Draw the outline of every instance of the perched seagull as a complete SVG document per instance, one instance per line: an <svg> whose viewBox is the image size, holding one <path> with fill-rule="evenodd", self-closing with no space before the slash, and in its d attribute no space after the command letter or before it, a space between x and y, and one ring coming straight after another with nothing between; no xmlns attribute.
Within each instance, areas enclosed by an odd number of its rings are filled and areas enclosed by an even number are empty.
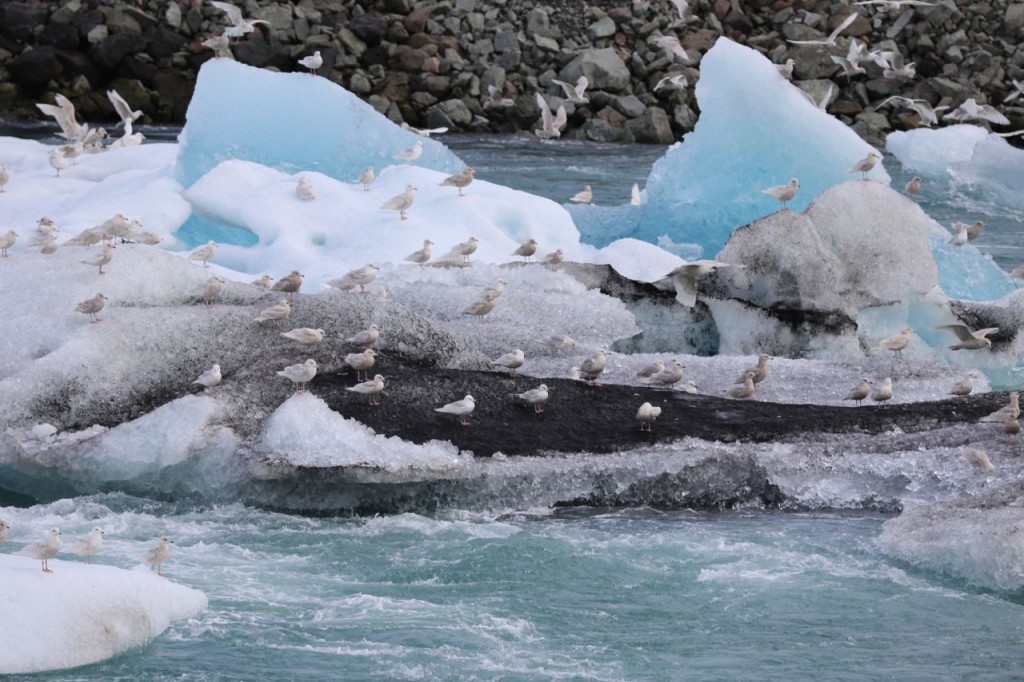
<svg viewBox="0 0 1024 682"><path fill-rule="evenodd" d="M43 539L27 545L15 553L14 555L25 556L42 561L42 571L45 573L54 573L48 566L48 560L57 555L60 550L60 545L61 531L57 528L51 528L47 536Z"/></svg>
<svg viewBox="0 0 1024 682"><path fill-rule="evenodd" d="M778 72L787 80L792 80L794 65L795 67L795 62L792 58L788 58L785 63L776 65Z"/></svg>
<svg viewBox="0 0 1024 682"><path fill-rule="evenodd" d="M41 247L39 253L48 255L56 252L59 247L58 241L56 237L49 237L34 245Z"/></svg>
<svg viewBox="0 0 1024 682"><path fill-rule="evenodd" d="M922 178L919 176L915 176L905 184L905 190L909 196L916 196L920 191L922 184Z"/></svg>
<svg viewBox="0 0 1024 682"><path fill-rule="evenodd" d="M374 182L376 175L375 177L374 167L371 165L365 168L357 179L357 183L362 185L364 191L369 191L370 185Z"/></svg>
<svg viewBox="0 0 1024 682"><path fill-rule="evenodd" d="M876 402L883 403L891 399L893 395L892 379L886 376L881 385L876 388L871 394L871 399Z"/></svg>
<svg viewBox="0 0 1024 682"><path fill-rule="evenodd" d="M411 147L396 154L393 158L401 161L405 161L409 164L413 164L422 154L423 150L423 141L416 141Z"/></svg>
<svg viewBox="0 0 1024 682"><path fill-rule="evenodd" d="M345 356L343 361L356 371L356 375L357 381L368 380L368 370L372 368L375 364L376 353L371 349L366 349L360 353L350 353Z"/></svg>
<svg viewBox="0 0 1024 682"><path fill-rule="evenodd" d="M631 188L631 193L630 204L633 206L639 206L642 201L641 193L638 184L634 183Z"/></svg>
<svg viewBox="0 0 1024 682"><path fill-rule="evenodd" d="M859 382L847 395L843 400L854 400L859 406L863 400L869 396L871 383L868 378L864 377Z"/></svg>
<svg viewBox="0 0 1024 682"><path fill-rule="evenodd" d="M317 71L323 64L323 59L319 50L316 50L313 55L310 55L298 60L298 64L310 70L311 75L316 75Z"/></svg>
<svg viewBox="0 0 1024 682"><path fill-rule="evenodd" d="M77 157L84 153L84 147L82 142L78 141L74 141L61 147L61 151L64 157L70 160L73 165L77 163Z"/></svg>
<svg viewBox="0 0 1024 682"><path fill-rule="evenodd" d="M299 178L295 192L299 198L307 201L311 201L317 198L315 190L306 178L303 176Z"/></svg>
<svg viewBox="0 0 1024 682"><path fill-rule="evenodd" d="M795 40L788 40L789 43L800 45L814 45L828 47L835 47L836 41L840 34L854 22L860 15L855 12L851 12L836 29L823 40L805 40L801 41Z"/></svg>
<svg viewBox="0 0 1024 682"><path fill-rule="evenodd" d="M231 3L211 0L211 5L216 8L226 13L227 18L231 25L225 29L224 34L231 38L239 38L255 30L256 24L261 24L270 25L268 21L257 19L252 19L244 18L240 9Z"/></svg>
<svg viewBox="0 0 1024 682"><path fill-rule="evenodd" d="M768 376L768 365L769 355L763 353L759 355L757 366L746 369L733 383L739 384L744 383L748 372L754 372L753 379L755 384L761 383Z"/></svg>
<svg viewBox="0 0 1024 682"><path fill-rule="evenodd" d="M218 276L213 276L209 278L204 286L203 293L204 302L208 306L212 306L220 293L225 283L224 279Z"/></svg>
<svg viewBox="0 0 1024 682"><path fill-rule="evenodd" d="M695 395L699 393L699 388L694 381L690 380L684 386L682 390L686 393Z"/></svg>
<svg viewBox="0 0 1024 682"><path fill-rule="evenodd" d="M232 57L230 49L230 38L224 34L211 36L200 44L203 46L214 51L216 58L228 58Z"/></svg>
<svg viewBox="0 0 1024 682"><path fill-rule="evenodd" d="M535 135L539 138L544 139L552 139L560 137L561 131L565 126L567 122L567 114L564 105L560 104L554 115L543 97L539 92L534 95L541 114L540 128L534 130Z"/></svg>
<svg viewBox="0 0 1024 682"><path fill-rule="evenodd" d="M995 468L988 455L984 451L972 449L967 451L966 456L967 460L976 470L989 471L993 471Z"/></svg>
<svg viewBox="0 0 1024 682"><path fill-rule="evenodd" d="M317 364L315 360L311 358L305 361L305 362L287 366L283 369L277 372L278 375L290 380L296 385L296 393L304 392L309 382L316 376L317 370Z"/></svg>
<svg viewBox="0 0 1024 682"><path fill-rule="evenodd" d="M953 332L958 338L960 342L949 347L950 350L970 350L991 349L992 345L992 341L987 336L999 331L998 327L985 328L972 332L967 326L960 324L953 324L949 325L940 325L938 329L947 329Z"/></svg>
<svg viewBox="0 0 1024 682"><path fill-rule="evenodd" d="M479 241L472 235L467 241L456 244L450 251L448 255L450 257L455 257L462 256L465 264L470 262L469 256L473 254L477 249Z"/></svg>
<svg viewBox="0 0 1024 682"><path fill-rule="evenodd" d="M427 129L416 128L403 121L399 126L403 129L424 137L429 137L435 134L443 134L449 131L448 127L429 128Z"/></svg>
<svg viewBox="0 0 1024 682"><path fill-rule="evenodd" d="M0 545L7 541L10 528L9 524L2 520L0 520Z"/></svg>
<svg viewBox="0 0 1024 682"><path fill-rule="evenodd" d="M217 251L218 245L217 243L211 240L205 245L197 248L192 252L188 258L188 260L199 260L203 262L204 267L208 267L208 261L212 259Z"/></svg>
<svg viewBox="0 0 1024 682"><path fill-rule="evenodd" d="M320 345L323 341L325 337L325 332L323 329L303 328L296 328L286 332L282 332L281 336L296 342L304 346L312 348Z"/></svg>
<svg viewBox="0 0 1024 682"><path fill-rule="evenodd" d="M370 263L362 267L350 271L341 277L328 280L325 283L330 286L347 291L359 286L361 293L366 293L365 286L373 281L376 277L380 269L378 265Z"/></svg>
<svg viewBox="0 0 1024 682"><path fill-rule="evenodd" d="M271 306L263 310L254 320L258 322L270 320L275 321L279 330L283 328L282 321L288 318L291 312L291 308L287 299L283 299L280 303Z"/></svg>
<svg viewBox="0 0 1024 682"><path fill-rule="evenodd" d="M8 251L15 243L19 235L13 230L9 230L8 232L0 236L0 256L4 257L8 257Z"/></svg>
<svg viewBox="0 0 1024 682"><path fill-rule="evenodd" d="M93 297L79 303L76 307L76 311L82 313L90 315L93 323L101 321L97 314L104 308L107 298L102 293L98 293Z"/></svg>
<svg viewBox="0 0 1024 682"><path fill-rule="evenodd" d="M49 152L48 157L50 165L55 169L57 178L59 176L60 172L67 169L70 166L64 156L61 148L55 148Z"/></svg>
<svg viewBox="0 0 1024 682"><path fill-rule="evenodd" d="M658 372L650 376L648 381L651 385L671 388L682 379L685 368L678 360L672 359Z"/></svg>
<svg viewBox="0 0 1024 682"><path fill-rule="evenodd" d="M449 176L440 183L440 186L453 186L458 188L458 195L463 196L462 190L473 182L475 170L467 166L461 173Z"/></svg>
<svg viewBox="0 0 1024 682"><path fill-rule="evenodd" d="M982 233L985 224L981 221L975 221L975 223L966 226L965 229L968 241L974 241ZM961 222L954 225L958 230Z"/></svg>
<svg viewBox="0 0 1024 682"><path fill-rule="evenodd" d="M1019 392L1014 391L1009 394L1009 401L1007 405L992 413L979 419L980 422L1003 422L1007 419L1012 418L1016 419L1020 416L1019 399Z"/></svg>
<svg viewBox="0 0 1024 682"><path fill-rule="evenodd" d="M700 20L692 14L692 9L686 0L670 0L677 13L679 18L670 25L669 28L677 28Z"/></svg>
<svg viewBox="0 0 1024 682"><path fill-rule="evenodd" d="M469 416L475 409L475 401L472 395L466 395L463 399L445 405L434 410L436 412L457 415L460 424L467 427L470 423Z"/></svg>
<svg viewBox="0 0 1024 682"><path fill-rule="evenodd" d="M661 78L655 85L652 90L654 93L664 89L673 90L684 90L688 88L689 84L687 79L684 74L676 74Z"/></svg>
<svg viewBox="0 0 1024 682"><path fill-rule="evenodd" d="M269 274L265 274L258 279L253 281L252 284L256 286L265 290L270 290L274 283L273 278Z"/></svg>
<svg viewBox="0 0 1024 682"><path fill-rule="evenodd" d="M10 171L7 165L5 164L0 167L0 193L4 192L6 184L10 181L11 175Z"/></svg>
<svg viewBox="0 0 1024 682"><path fill-rule="evenodd" d="M535 414L540 414L544 412L543 405L548 399L550 389L544 384L540 384L537 388L531 389L517 395L520 399L533 406Z"/></svg>
<svg viewBox="0 0 1024 682"><path fill-rule="evenodd" d="M512 255L526 258L528 262L532 259L532 256L537 252L538 243L536 239L530 238L528 241L520 245L516 250L512 252Z"/></svg>
<svg viewBox="0 0 1024 682"><path fill-rule="evenodd" d="M968 372L961 381L950 390L948 394L956 396L963 397L970 395L973 390L973 377L977 375L973 372Z"/></svg>
<svg viewBox="0 0 1024 682"><path fill-rule="evenodd" d="M461 314L477 316L483 322L483 317L493 310L495 306L495 300L491 294L484 294L481 298L473 302L461 311Z"/></svg>
<svg viewBox="0 0 1024 682"><path fill-rule="evenodd" d="M636 419L641 423L639 430L649 432L652 430L652 424L660 415L662 411L661 407L654 406L649 402L644 402L639 408L636 415Z"/></svg>
<svg viewBox="0 0 1024 682"><path fill-rule="evenodd" d="M143 561L151 566L151 569L156 570L158 575L162 575L161 570L162 564L167 560L170 550L170 546L174 542L167 536L161 536L158 541L158 546L149 550L143 555ZM227 4L225 3L214 3L217 4Z"/></svg>
<svg viewBox="0 0 1024 682"><path fill-rule="evenodd" d="M270 288L271 290L289 294L290 297L299 292L305 276L297 271L293 271L275 282Z"/></svg>
<svg viewBox="0 0 1024 682"><path fill-rule="evenodd" d="M488 93L487 97L484 101L483 107L485 111L493 109L506 109L515 105L515 101L509 98L504 98L502 90L491 83L487 88Z"/></svg>
<svg viewBox="0 0 1024 682"><path fill-rule="evenodd" d="M481 292L480 297L487 295L491 296L491 298L496 300L498 298L503 294L506 284L505 280L499 278L485 288Z"/></svg>
<svg viewBox="0 0 1024 682"><path fill-rule="evenodd" d="M549 336L549 337L543 342L553 350L566 350L575 348L576 344L575 340L569 336L564 334L557 334Z"/></svg>
<svg viewBox="0 0 1024 682"><path fill-rule="evenodd" d="M423 243L423 247L405 257L404 260L415 263L422 266L429 261L432 255L432 250L433 242L427 238Z"/></svg>
<svg viewBox="0 0 1024 682"><path fill-rule="evenodd" d="M596 384L596 382L601 373L605 370L607 361L607 352L603 349L599 349L591 356L583 361L580 367L580 374L582 379L592 384Z"/></svg>
<svg viewBox="0 0 1024 682"><path fill-rule="evenodd" d="M98 552L102 544L105 533L103 529L97 526L92 529L90 533L79 539L80 540L67 551L78 554L84 557L86 563L91 563L91 556Z"/></svg>
<svg viewBox="0 0 1024 682"><path fill-rule="evenodd" d="M373 379L360 383L352 387L345 388L348 391L363 394L369 396L369 404L375 406L380 405L380 395L384 388L384 380L382 375L376 374Z"/></svg>
<svg viewBox="0 0 1024 682"><path fill-rule="evenodd" d="M563 262L564 258L564 255L561 249L557 249L557 250L548 254L542 258L540 262L544 265L551 266L557 265Z"/></svg>
<svg viewBox="0 0 1024 682"><path fill-rule="evenodd" d="M891 96L883 101L875 107L876 109L887 104L891 104L910 109L915 112L918 116L922 125L926 127L930 127L938 123L938 114L949 107L943 106L933 108L927 100L919 99L915 99L899 96Z"/></svg>
<svg viewBox="0 0 1024 682"><path fill-rule="evenodd" d="M119 94L116 90L112 89L107 91L107 96L120 120L126 125L130 125L136 121L144 113L140 110L132 110L126 101Z"/></svg>
<svg viewBox="0 0 1024 682"><path fill-rule="evenodd" d="M354 335L346 339L346 342L359 346L368 347L374 344L379 338L379 327L375 324L370 324L368 328L358 332Z"/></svg>
<svg viewBox="0 0 1024 682"><path fill-rule="evenodd" d="M1004 421L1004 432L1008 437L1008 441L1013 442L1017 439L1014 438L1021 432L1021 425L1019 419L1010 417Z"/></svg>
<svg viewBox="0 0 1024 682"><path fill-rule="evenodd" d="M519 349L504 354L491 362L490 364L508 369L511 374L515 374L516 369L520 368L525 363L525 356L523 351Z"/></svg>
<svg viewBox="0 0 1024 682"><path fill-rule="evenodd" d="M100 275L105 274L103 266L107 264L112 260L115 250L115 246L109 244L104 247L102 251L85 260L81 261L84 264L98 266Z"/></svg>
<svg viewBox="0 0 1024 682"><path fill-rule="evenodd" d="M567 101L577 104L589 103L589 98L584 95L589 83L587 76L581 75L577 80L575 86L563 81L555 79L551 80L554 84L560 86L564 93Z"/></svg>
<svg viewBox="0 0 1024 682"><path fill-rule="evenodd" d="M742 385L735 386L724 391L733 398L738 399L746 399L754 395L756 388L753 378L755 371L747 371Z"/></svg>
<svg viewBox="0 0 1024 682"><path fill-rule="evenodd" d="M699 260L679 265L667 274L666 277L671 277L676 293L676 300L681 304L687 307L692 307L696 304L697 290L697 279L724 267L743 267L734 264L711 260Z"/></svg>
<svg viewBox="0 0 1024 682"><path fill-rule="evenodd" d="M947 242L958 247L965 245L969 242L968 227L965 223L956 223L953 227L955 230L955 234Z"/></svg>
<svg viewBox="0 0 1024 682"><path fill-rule="evenodd" d="M663 36L655 39L655 44L664 51L665 55L670 61L680 63L684 65L691 65L695 63L694 59L681 44L679 40L673 36Z"/></svg>
<svg viewBox="0 0 1024 682"><path fill-rule="evenodd" d="M881 157L877 153L872 150L866 157L855 164L849 171L850 173L854 173L858 172L862 174L862 179L867 181L867 173L873 169Z"/></svg>
<svg viewBox="0 0 1024 682"><path fill-rule="evenodd" d="M417 188L408 183L404 192L389 199L381 205L381 209L395 210L399 211L401 220L407 219L406 211L413 205L414 199L414 194Z"/></svg>
<svg viewBox="0 0 1024 682"><path fill-rule="evenodd" d="M145 137L141 132L137 132L133 133L132 122L125 120L124 123L124 134L110 145L113 147L127 147L140 145L144 141Z"/></svg>
<svg viewBox="0 0 1024 682"><path fill-rule="evenodd" d="M660 360L656 360L656 361L646 366L637 372L635 376L638 378L649 378L658 373L664 370L665 366L664 362Z"/></svg>
<svg viewBox="0 0 1024 682"><path fill-rule="evenodd" d="M584 189L568 199L572 202L589 204L593 201L593 193L590 185L585 185Z"/></svg>
<svg viewBox="0 0 1024 682"><path fill-rule="evenodd" d="M875 350L889 350L898 355L902 355L902 350L906 348L909 344L911 336L915 331L909 327L905 327L899 333L880 342Z"/></svg>
<svg viewBox="0 0 1024 682"><path fill-rule="evenodd" d="M214 363L210 368L205 371L192 383L202 385L207 393L209 391L221 383L222 377L221 369L219 363Z"/></svg>
<svg viewBox="0 0 1024 682"><path fill-rule="evenodd" d="M796 178L792 178L786 185L775 186L762 190L763 193L780 201L783 208L787 208L787 202L794 198L799 188L799 182Z"/></svg>

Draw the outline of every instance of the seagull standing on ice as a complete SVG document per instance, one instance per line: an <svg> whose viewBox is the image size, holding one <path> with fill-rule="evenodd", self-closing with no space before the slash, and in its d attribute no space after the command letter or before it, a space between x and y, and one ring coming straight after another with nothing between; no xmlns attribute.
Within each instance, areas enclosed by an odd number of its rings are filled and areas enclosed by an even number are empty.
<svg viewBox="0 0 1024 682"><path fill-rule="evenodd" d="M346 388L347 391L358 393L369 396L369 404L375 406L380 406L380 395L384 388L384 379L382 375L376 374L373 379L363 382L351 387Z"/></svg>
<svg viewBox="0 0 1024 682"><path fill-rule="evenodd" d="M745 382L747 373L754 372L753 380L755 384L761 383L768 376L768 365L769 355L762 353L759 356L757 365L747 370L736 379L734 383L741 384Z"/></svg>
<svg viewBox="0 0 1024 682"><path fill-rule="evenodd" d="M543 405L548 399L549 395L549 389L544 383L535 388L516 395L520 399L533 406L535 414L541 414L544 412Z"/></svg>
<svg viewBox="0 0 1024 682"><path fill-rule="evenodd" d="M406 211L413 205L414 199L414 194L418 189L409 183L404 192L389 199L381 205L381 209L395 210L399 211L401 220L406 220L407 216Z"/></svg>
<svg viewBox="0 0 1024 682"><path fill-rule="evenodd" d="M308 201L312 201L317 198L315 190L304 176L299 178L296 188L296 195L301 199Z"/></svg>
<svg viewBox="0 0 1024 682"><path fill-rule="evenodd" d="M727 394L736 399L747 399L754 395L756 388L754 381L755 372L749 369L744 376L744 381L742 385L733 387L725 390Z"/></svg>
<svg viewBox="0 0 1024 682"><path fill-rule="evenodd" d="M0 237L0 254L3 257L8 257L8 251L15 243L19 235L14 230L10 230L1 236Z"/></svg>
<svg viewBox="0 0 1024 682"><path fill-rule="evenodd" d="M485 293L481 298L473 302L461 311L461 314L478 316L482 323L483 317L493 310L495 306L494 296Z"/></svg>
<svg viewBox="0 0 1024 682"><path fill-rule="evenodd" d="M91 563L91 556L98 552L101 546L105 532L101 527L97 526L92 529L90 533L80 539L69 551L80 555L84 557L86 563Z"/></svg>
<svg viewBox="0 0 1024 682"><path fill-rule="evenodd" d="M6 184L10 181L11 175L8 167L5 163L4 165L0 166L0 193L4 192Z"/></svg>
<svg viewBox="0 0 1024 682"><path fill-rule="evenodd" d="M170 546L174 542L167 536L160 536L157 547L151 549L144 554L143 561L151 566L151 569L157 571L158 575L162 575L161 570L162 565L167 559L169 555Z"/></svg>
<svg viewBox="0 0 1024 682"><path fill-rule="evenodd" d="M892 377L885 377L881 385L873 391L870 397L874 402L883 403L889 400L893 397Z"/></svg>
<svg viewBox="0 0 1024 682"><path fill-rule="evenodd" d="M854 173L858 172L862 174L862 179L867 181L867 173L873 169L880 157L876 152L872 151L863 159L855 164L849 171L850 173Z"/></svg>
<svg viewBox="0 0 1024 682"><path fill-rule="evenodd" d="M512 254L512 255L526 258L529 263L532 257L536 252L538 244L536 239L531 238L526 242L519 246Z"/></svg>
<svg viewBox="0 0 1024 682"><path fill-rule="evenodd" d="M203 262L204 267L208 267L208 261L212 259L217 251L218 244L212 240L207 242L207 244L194 250L189 256L188 260L199 260Z"/></svg>
<svg viewBox="0 0 1024 682"><path fill-rule="evenodd" d="M912 335L914 333L913 329L909 327L904 327L899 333L880 342L875 350L888 350L892 351L897 355L902 355L902 350L908 346Z"/></svg>
<svg viewBox="0 0 1024 682"><path fill-rule="evenodd" d="M366 293L365 286L373 281L376 277L380 269L378 265L370 263L362 267L351 271L341 277L328 280L325 283L330 286L347 291L353 289L358 285L360 288L361 293Z"/></svg>
<svg viewBox="0 0 1024 682"><path fill-rule="evenodd" d="M358 332L352 336L347 338L346 342L359 346L368 347L374 344L379 338L379 329L377 324L370 324L367 329Z"/></svg>
<svg viewBox="0 0 1024 682"><path fill-rule="evenodd" d="M947 329L953 332L958 338L960 342L949 347L950 350L970 350L991 349L992 345L992 341L986 337L991 334L999 331L999 327L985 328L972 332L967 326L959 324L953 324L951 325L940 325L938 329Z"/></svg>
<svg viewBox="0 0 1024 682"><path fill-rule="evenodd" d="M952 388L949 392L950 395L954 395L960 397L964 397L970 395L973 390L973 377L976 376L974 372L968 372L959 383Z"/></svg>
<svg viewBox="0 0 1024 682"><path fill-rule="evenodd" d="M968 227L966 224L961 222L962 223L957 223L953 226L956 231L954 235L947 242L954 245L954 246L961 247L969 242Z"/></svg>
<svg viewBox="0 0 1024 682"><path fill-rule="evenodd" d="M288 317L291 312L291 308L287 299L283 299L280 303L269 307L263 310L254 320L258 322L270 320L275 321L279 330L283 328L282 321Z"/></svg>
<svg viewBox="0 0 1024 682"><path fill-rule="evenodd" d="M589 103L589 99L584 95L589 83L587 76L581 75L577 80L575 86L561 80L553 79L552 83L561 87L567 100L576 104L582 104Z"/></svg>
<svg viewBox="0 0 1024 682"><path fill-rule="evenodd" d="M432 255L432 248L433 242L427 238L423 243L423 247L405 257L404 260L415 263L422 266L429 261Z"/></svg>
<svg viewBox="0 0 1024 682"><path fill-rule="evenodd" d="M413 164L422 154L423 150L423 141L416 141L411 147L398 153L394 157L395 160L405 161L409 164Z"/></svg>
<svg viewBox="0 0 1024 682"><path fill-rule="evenodd" d="M344 362L356 371L356 375L357 381L367 380L368 370L372 368L375 364L376 353L371 349L367 349L360 353L350 353L345 356Z"/></svg>
<svg viewBox="0 0 1024 682"><path fill-rule="evenodd" d="M276 291L288 294L290 298L294 298L294 294L299 293L304 279L304 275L297 271L293 271L289 274L274 282L270 289Z"/></svg>
<svg viewBox="0 0 1024 682"><path fill-rule="evenodd" d="M671 388L683 378L685 367L677 359L673 359L660 370L649 377L648 381L651 385Z"/></svg>
<svg viewBox="0 0 1024 682"><path fill-rule="evenodd" d="M287 366L276 373L278 375L288 379L296 385L296 393L304 392L308 384L317 374L317 364L315 360L311 358L302 363Z"/></svg>
<svg viewBox="0 0 1024 682"><path fill-rule="evenodd" d="M256 24L261 24L270 25L268 21L257 19L252 19L244 18L240 9L231 3L211 0L211 5L227 14L227 18L231 25L225 29L224 34L232 38L239 38L255 30Z"/></svg>
<svg viewBox="0 0 1024 682"><path fill-rule="evenodd" d="M221 369L219 363L214 363L209 369L205 371L192 383L202 385L207 393L221 382L222 378Z"/></svg>
<svg viewBox="0 0 1024 682"><path fill-rule="evenodd" d="M518 348L508 353L504 354L491 362L490 364L508 369L510 374L515 374L516 369L520 368L525 363L525 356L523 351Z"/></svg>
<svg viewBox="0 0 1024 682"><path fill-rule="evenodd" d="M206 306L212 306L220 293L225 283L224 279L218 276L212 276L207 280L202 293Z"/></svg>
<svg viewBox="0 0 1024 682"><path fill-rule="evenodd" d="M922 178L918 176L914 176L911 180L906 183L905 188L906 193L912 197L917 195L920 191L922 183Z"/></svg>
<svg viewBox="0 0 1024 682"><path fill-rule="evenodd" d="M575 195L568 200L575 203L581 203L588 204L592 203L593 197L593 193L590 185L585 185L584 189Z"/></svg>
<svg viewBox="0 0 1024 682"><path fill-rule="evenodd" d="M269 274L265 274L258 279L253 281L252 284L262 289L266 290L270 290L274 283L273 278Z"/></svg>
<svg viewBox="0 0 1024 682"><path fill-rule="evenodd" d="M799 45L811 45L829 47L835 46L837 38L847 28L860 16L857 12L851 12L841 24L828 36L824 39L818 40L788 40L789 43Z"/></svg>
<svg viewBox="0 0 1024 682"><path fill-rule="evenodd" d="M60 549L60 545L61 531L57 528L51 528L46 537L43 539L26 546L14 554L21 556L25 556L42 561L42 571L45 573L54 573L48 566L48 560L57 555Z"/></svg>
<svg viewBox="0 0 1024 682"><path fill-rule="evenodd" d="M466 395L463 399L445 405L434 410L436 412L457 415L460 424L467 427L470 423L469 416L475 409L475 401L472 395Z"/></svg>
<svg viewBox="0 0 1024 682"><path fill-rule="evenodd" d="M115 246L109 244L104 247L102 251L88 259L81 261L84 264L98 266L100 275L105 274L103 266L107 264L112 260L115 250Z"/></svg>
<svg viewBox="0 0 1024 682"><path fill-rule="evenodd" d="M470 257L477 249L479 241L472 235L467 241L456 244L449 253L449 256L454 257L462 256L464 260L464 263L470 263Z"/></svg>
<svg viewBox="0 0 1024 682"><path fill-rule="evenodd" d="M464 196L462 190L473 182L475 170L467 166L461 173L447 177L440 184L440 186L453 186L458 188L458 196Z"/></svg>
<svg viewBox="0 0 1024 682"><path fill-rule="evenodd" d="M654 375L664 370L665 366L664 362L660 360L657 360L652 363L647 365L637 372L635 376L638 378L648 379Z"/></svg>
<svg viewBox="0 0 1024 682"><path fill-rule="evenodd" d="M323 64L323 60L320 51L316 50L313 55L307 56L297 61L300 65L310 70L311 74L315 76L318 70Z"/></svg>
<svg viewBox="0 0 1024 682"><path fill-rule="evenodd" d="M637 411L636 418L641 423L640 430L648 432L652 431L652 424L660 415L662 411L661 407L654 406L649 402L644 402Z"/></svg>
<svg viewBox="0 0 1024 682"><path fill-rule="evenodd" d="M787 208L787 202L795 197L799 188L799 182L796 178L792 178L786 185L775 186L762 190L763 193L780 201L783 208Z"/></svg>
<svg viewBox="0 0 1024 682"><path fill-rule="evenodd" d="M984 227L984 223L979 220L970 225L966 226L966 233L968 241L974 241L981 233Z"/></svg>
<svg viewBox="0 0 1024 682"><path fill-rule="evenodd" d="M362 185L364 191L369 191L370 185L374 182L376 175L375 177L374 167L371 165L365 168L357 179L357 183Z"/></svg>
<svg viewBox="0 0 1024 682"><path fill-rule="evenodd" d="M79 303L76 307L76 311L90 315L93 323L101 321L97 314L103 309L107 299L102 293L98 293L93 297Z"/></svg>
<svg viewBox="0 0 1024 682"><path fill-rule="evenodd" d="M605 370L607 361L607 351L603 349L599 349L590 357L584 360L580 367L580 374L582 379L592 384L596 384L596 382L601 373Z"/></svg>
<svg viewBox="0 0 1024 682"><path fill-rule="evenodd" d="M548 266L554 266L562 263L564 259L564 255L562 249L555 249L557 250L548 254L541 259L541 264Z"/></svg>
<svg viewBox="0 0 1024 682"><path fill-rule="evenodd" d="M50 165L55 169L57 178L59 176L60 172L67 169L69 165L61 149L57 148L51 150L48 155Z"/></svg>
<svg viewBox="0 0 1024 682"><path fill-rule="evenodd" d="M863 377L859 382L847 395L843 400L854 400L858 405L862 404L862 401L870 395L870 381L867 377Z"/></svg>
<svg viewBox="0 0 1024 682"><path fill-rule="evenodd" d="M325 333L323 329L304 328L296 328L286 332L281 333L282 337L287 338L309 348L314 348L320 345L323 341L325 337Z"/></svg>

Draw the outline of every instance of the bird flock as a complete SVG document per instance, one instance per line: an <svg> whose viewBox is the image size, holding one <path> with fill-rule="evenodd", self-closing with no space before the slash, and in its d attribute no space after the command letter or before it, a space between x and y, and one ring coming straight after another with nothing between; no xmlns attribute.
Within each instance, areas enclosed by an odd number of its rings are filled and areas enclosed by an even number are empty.
<svg viewBox="0 0 1024 682"><path fill-rule="evenodd" d="M80 538L67 548L62 547L62 533L59 528L54 527L48 530L44 537L29 543L13 553L16 556L21 556L40 561L42 573L55 573L49 566L49 561L62 553L78 554L86 564L92 563L92 559L101 549L106 533L102 527L96 526L87 534ZM145 552L140 559L151 567L158 575L162 575L162 567L168 558L172 541L167 535L158 538L156 546ZM6 543L10 535L11 525L5 521L0 519L0 548Z"/></svg>

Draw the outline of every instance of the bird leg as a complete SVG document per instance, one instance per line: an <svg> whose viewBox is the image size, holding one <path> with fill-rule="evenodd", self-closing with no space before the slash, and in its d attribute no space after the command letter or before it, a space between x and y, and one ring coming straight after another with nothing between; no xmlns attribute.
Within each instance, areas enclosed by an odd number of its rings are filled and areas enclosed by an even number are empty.
<svg viewBox="0 0 1024 682"><path fill-rule="evenodd" d="M48 568L48 561L44 559L43 561L42 559L42 571L45 573L52 573L55 572Z"/></svg>
<svg viewBox="0 0 1024 682"><path fill-rule="evenodd" d="M535 415L536 414L541 414L544 412L543 407L538 404L534 406Z"/></svg>
<svg viewBox="0 0 1024 682"><path fill-rule="evenodd" d="M407 219L407 215L406 214L405 209L400 209L400 218L401 220L405 220Z"/></svg>

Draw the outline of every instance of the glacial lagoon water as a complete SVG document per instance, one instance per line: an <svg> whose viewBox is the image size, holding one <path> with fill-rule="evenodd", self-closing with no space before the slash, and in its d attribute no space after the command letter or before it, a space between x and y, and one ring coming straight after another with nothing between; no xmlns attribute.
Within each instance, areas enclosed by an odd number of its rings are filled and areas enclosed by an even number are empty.
<svg viewBox="0 0 1024 682"><path fill-rule="evenodd" d="M457 499L438 511L371 517L293 515L244 505L135 497L116 491L41 504L0 493L0 514L27 539L56 524L71 538L100 523L108 531L100 562L128 567L138 562L141 548L165 532L177 542L165 570L169 578L205 591L211 607L195 621L175 624L152 644L98 665L31 677L44 680L549 680L791 680L812 678L856 680L1015 679L1024 667L1024 593L993 591L893 559L876 542L887 515L873 511L866 495L864 509L777 511L752 508L717 513L654 509L552 508L520 509L502 499ZM547 145L515 138L451 138L448 144L483 177L561 201L591 183L600 203L623 203L663 149L563 143ZM976 192L948 187L926 187L921 202L941 223L982 218L988 226L978 245L1007 269L1024 262L1024 244L1017 216ZM889 169L898 187L907 179L897 166Z"/></svg>

